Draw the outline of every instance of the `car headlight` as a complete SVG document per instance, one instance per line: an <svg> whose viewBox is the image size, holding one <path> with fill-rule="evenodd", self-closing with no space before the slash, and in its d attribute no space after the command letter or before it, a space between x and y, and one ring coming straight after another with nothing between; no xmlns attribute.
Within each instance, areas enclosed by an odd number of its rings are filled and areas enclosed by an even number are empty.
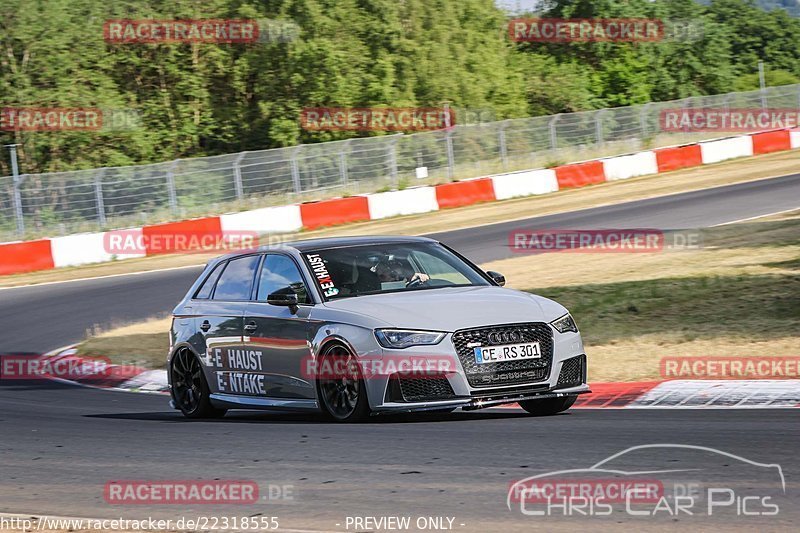
<svg viewBox="0 0 800 533"><path fill-rule="evenodd" d="M572 332L578 333L577 325L571 315L569 313L550 323L554 328L561 333Z"/></svg>
<svg viewBox="0 0 800 533"><path fill-rule="evenodd" d="M381 346L388 348L405 348L418 345L434 345L440 342L446 334L441 332L411 330L389 329L377 329L374 334Z"/></svg>

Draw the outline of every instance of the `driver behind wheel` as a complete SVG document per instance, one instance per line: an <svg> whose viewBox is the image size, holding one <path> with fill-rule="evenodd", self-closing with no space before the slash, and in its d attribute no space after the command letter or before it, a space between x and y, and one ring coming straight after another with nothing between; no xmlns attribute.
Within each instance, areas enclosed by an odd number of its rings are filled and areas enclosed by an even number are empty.
<svg viewBox="0 0 800 533"><path fill-rule="evenodd" d="M407 285L423 283L429 280L429 276L423 273L415 272L411 266L395 259L379 261L371 270L377 275L381 282L385 283L398 282L405 282Z"/></svg>

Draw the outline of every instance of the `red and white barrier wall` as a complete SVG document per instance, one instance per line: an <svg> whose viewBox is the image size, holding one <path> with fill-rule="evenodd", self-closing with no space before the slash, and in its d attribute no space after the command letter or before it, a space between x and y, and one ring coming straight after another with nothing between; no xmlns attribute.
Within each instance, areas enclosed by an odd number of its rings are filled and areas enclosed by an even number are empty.
<svg viewBox="0 0 800 533"><path fill-rule="evenodd" d="M790 132L790 143L791 149L795 149L800 148L800 130L795 130Z"/></svg>
<svg viewBox="0 0 800 533"><path fill-rule="evenodd" d="M229 232L286 233L353 222L383 219L396 216L418 214L479 203L549 193L564 189L661 173L755 155L800 148L800 129L769 131L652 150L559 166L552 169L535 169L464 180L433 186L414 187L398 191L371 194L277 207L268 207L249 211L147 226L122 231L136 236L141 235L146 245L154 237L162 237L158 251L147 246L140 252L117 257L108 251L105 233L88 233L26 242L0 243L0 275L96 263L173 251L163 246L165 237L220 236Z"/></svg>

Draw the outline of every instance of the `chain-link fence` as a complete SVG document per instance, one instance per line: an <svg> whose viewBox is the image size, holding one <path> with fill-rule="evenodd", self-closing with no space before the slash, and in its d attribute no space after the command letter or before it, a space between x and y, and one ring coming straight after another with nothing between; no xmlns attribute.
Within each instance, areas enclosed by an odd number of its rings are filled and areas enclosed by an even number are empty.
<svg viewBox="0 0 800 533"><path fill-rule="evenodd" d="M562 163L723 136L720 132L692 133L662 131L659 120L662 109L800 108L800 84L769 88L761 91L699 97L627 107L456 126L448 130L421 133L389 135L136 166L56 173L21 175L16 181L11 177L0 177L0 240L69 233L135 225L332 196L373 192Z"/></svg>

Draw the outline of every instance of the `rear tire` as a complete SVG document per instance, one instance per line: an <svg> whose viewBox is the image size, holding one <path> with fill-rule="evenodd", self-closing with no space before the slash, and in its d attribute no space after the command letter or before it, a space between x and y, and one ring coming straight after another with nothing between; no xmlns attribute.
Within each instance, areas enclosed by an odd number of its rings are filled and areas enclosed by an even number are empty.
<svg viewBox="0 0 800 533"><path fill-rule="evenodd" d="M561 398L549 398L545 399L520 401L518 405L531 414L537 416L550 416L568 410L575 402L578 396L569 396Z"/></svg>
<svg viewBox="0 0 800 533"><path fill-rule="evenodd" d="M320 408L327 419L337 422L349 423L365 421L371 412L367 396L365 383L355 356L347 347L339 343L326 345L319 357L319 368L321 375L317 377L316 384Z"/></svg>
<svg viewBox="0 0 800 533"><path fill-rule="evenodd" d="M222 418L228 410L214 407L210 400L210 390L206 381L200 361L190 350L184 348L178 351L173 357L170 367L170 379L172 395L175 404L185 417L194 419L213 418Z"/></svg>

